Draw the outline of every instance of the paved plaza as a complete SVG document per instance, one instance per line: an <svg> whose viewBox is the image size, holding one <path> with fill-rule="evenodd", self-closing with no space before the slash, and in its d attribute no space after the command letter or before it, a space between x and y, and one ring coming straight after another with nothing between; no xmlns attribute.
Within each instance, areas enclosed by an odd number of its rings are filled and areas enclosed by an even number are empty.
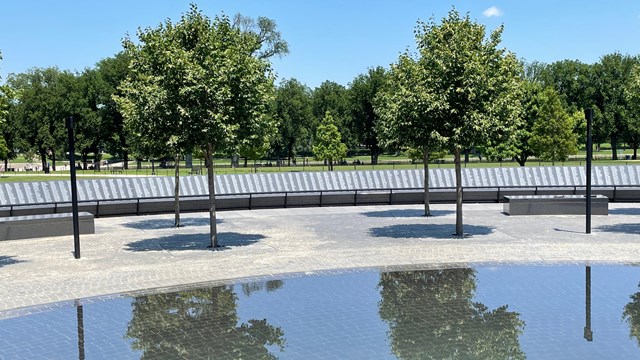
<svg viewBox="0 0 640 360"><path fill-rule="evenodd" d="M486 263L572 263L640 263L640 204L611 203L609 216L592 216L592 234L585 234L585 216L509 216L502 213L502 204L464 204L465 238L451 236L455 229L455 204L432 205L433 217L422 217L422 206L377 206L302 208L232 211L218 212L218 227L221 250L207 249L209 228L207 213L182 213L182 228L173 228L173 214L149 216L109 217L95 219L96 235L81 235L81 260L73 259L73 236L7 241L0 241L0 315L24 310L19 308L111 294L205 282L354 268Z"/></svg>

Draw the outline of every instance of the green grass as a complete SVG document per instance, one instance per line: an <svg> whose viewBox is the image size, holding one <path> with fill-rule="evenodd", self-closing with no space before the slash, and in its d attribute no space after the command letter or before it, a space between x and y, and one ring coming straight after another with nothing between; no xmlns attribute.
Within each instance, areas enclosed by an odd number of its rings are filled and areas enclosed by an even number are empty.
<svg viewBox="0 0 640 360"><path fill-rule="evenodd" d="M257 163L262 166L254 167L251 161L248 168L243 167L233 168L229 167L229 160L216 162L215 174L237 174L310 171L328 171L327 167L318 164L308 165L303 165L300 159L297 166L270 166L266 166L267 162ZM412 164L407 160L401 157L385 156L381 161L392 162L378 165L353 165L354 158L348 160L348 165L337 165L333 168L337 171L345 171L422 169L422 164ZM4 173L0 178L0 182L44 181L59 180L68 180L70 171L57 171L47 175L41 171L37 172L33 171L26 172L22 171ZM152 176L152 171L151 167L137 170L133 167L127 170L113 173L108 169L103 167L102 171L88 170L76 170L78 180L85 179L114 178L128 176ZM468 163L463 163L462 168L469 168L515 167L519 166L516 162L510 161L498 163L494 162L480 161L476 156ZM577 160L553 163L549 162L528 161L526 166L585 166L584 157ZM592 165L640 165L640 160L603 160L595 160ZM155 167L155 176L174 176L174 168L163 168ZM429 168L454 168L451 158L444 163L431 163ZM180 171L181 176L190 175L191 169L182 167ZM368 161L367 157L358 157L362 161ZM194 162L194 166L200 166L199 163ZM207 169L203 169L204 176Z"/></svg>

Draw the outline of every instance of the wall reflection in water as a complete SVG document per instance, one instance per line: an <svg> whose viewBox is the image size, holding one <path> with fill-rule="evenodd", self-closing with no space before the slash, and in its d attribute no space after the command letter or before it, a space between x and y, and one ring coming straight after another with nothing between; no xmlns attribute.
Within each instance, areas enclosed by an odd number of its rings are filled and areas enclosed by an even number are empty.
<svg viewBox="0 0 640 360"><path fill-rule="evenodd" d="M519 345L519 335L523 333L524 323L516 312L509 311L506 305L491 310L481 303L473 302L476 286L475 271L468 268L456 269L381 273L379 287L382 297L378 307L381 318L389 324L388 334L393 353L400 359L443 359L447 358L474 359L524 359L525 355Z"/></svg>

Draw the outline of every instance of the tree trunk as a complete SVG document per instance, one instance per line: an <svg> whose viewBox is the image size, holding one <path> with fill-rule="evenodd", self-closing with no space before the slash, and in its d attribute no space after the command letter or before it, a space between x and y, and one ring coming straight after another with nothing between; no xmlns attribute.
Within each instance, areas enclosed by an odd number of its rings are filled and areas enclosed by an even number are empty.
<svg viewBox="0 0 640 360"><path fill-rule="evenodd" d="M98 171L100 171L101 167L101 160L102 156L99 151L95 152L94 153L94 169Z"/></svg>
<svg viewBox="0 0 640 360"><path fill-rule="evenodd" d="M179 180L180 178L179 174L180 162L180 155L176 153L175 157L175 161L174 165L175 171L175 176L174 199L174 210L175 214L174 227L178 228L181 227L180 220L180 184Z"/></svg>
<svg viewBox="0 0 640 360"><path fill-rule="evenodd" d="M210 230L211 248L214 249L218 247L216 216L215 199L215 180L213 164L213 153L212 144L208 142L206 156L207 170L209 190L209 206Z"/></svg>
<svg viewBox="0 0 640 360"><path fill-rule="evenodd" d="M130 153L126 150L124 150L123 153L123 168L124 170L128 170L129 154Z"/></svg>
<svg viewBox="0 0 640 360"><path fill-rule="evenodd" d="M455 170L456 184L456 229L455 236L463 236L462 202L463 202L462 176L461 173L461 156L459 148L455 148L454 155Z"/></svg>
<svg viewBox="0 0 640 360"><path fill-rule="evenodd" d="M612 133L611 138L611 144L612 156L612 160L618 160L617 153L617 135L613 135Z"/></svg>
<svg viewBox="0 0 640 360"><path fill-rule="evenodd" d="M51 169L52 171L56 171L56 156L54 151L52 154L52 169Z"/></svg>
<svg viewBox="0 0 640 360"><path fill-rule="evenodd" d="M431 216L430 209L429 177L429 161L428 157L429 153L427 149L424 149L423 154L424 176L424 211L425 209L424 216L426 217Z"/></svg>
<svg viewBox="0 0 640 360"><path fill-rule="evenodd" d="M633 150L633 154L632 159L635 160L637 159L637 153L638 145L634 145Z"/></svg>
<svg viewBox="0 0 640 360"><path fill-rule="evenodd" d="M47 157L46 156L46 152L44 151L40 151L40 155L42 170L43 168L43 171L46 166Z"/></svg>
<svg viewBox="0 0 640 360"><path fill-rule="evenodd" d="M371 164L373 165L377 165L380 152L380 147L376 144L377 145L372 145L370 150L371 152Z"/></svg>

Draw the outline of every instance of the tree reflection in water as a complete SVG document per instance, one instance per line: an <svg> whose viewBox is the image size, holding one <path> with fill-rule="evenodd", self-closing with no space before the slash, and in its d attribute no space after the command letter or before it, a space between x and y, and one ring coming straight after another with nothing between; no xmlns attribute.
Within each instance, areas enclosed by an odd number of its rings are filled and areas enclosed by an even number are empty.
<svg viewBox="0 0 640 360"><path fill-rule="evenodd" d="M265 320L250 320L240 325L237 313L237 296L232 286L218 287L135 297L132 303L133 315L127 330L127 337L132 338L132 349L143 351L142 359L278 359L266 346L276 347L283 351L285 345L284 332L279 328L271 325ZM272 291L283 284L267 284L263 287ZM263 286L250 286L254 291Z"/></svg>
<svg viewBox="0 0 640 360"><path fill-rule="evenodd" d="M399 359L525 359L526 357L520 347L519 336L523 331L525 325L518 313L507 311L507 304L491 311L483 304L472 301L476 287L475 271L470 268L382 273L378 287L381 293L379 311L381 318L390 325L388 333L393 352Z"/></svg>
<svg viewBox="0 0 640 360"><path fill-rule="evenodd" d="M625 307L623 313L623 317L626 321L630 328L630 337L633 338L635 337L640 347L640 292L636 292L636 293L630 296L631 300ZM640 284L638 286L640 289Z"/></svg>

